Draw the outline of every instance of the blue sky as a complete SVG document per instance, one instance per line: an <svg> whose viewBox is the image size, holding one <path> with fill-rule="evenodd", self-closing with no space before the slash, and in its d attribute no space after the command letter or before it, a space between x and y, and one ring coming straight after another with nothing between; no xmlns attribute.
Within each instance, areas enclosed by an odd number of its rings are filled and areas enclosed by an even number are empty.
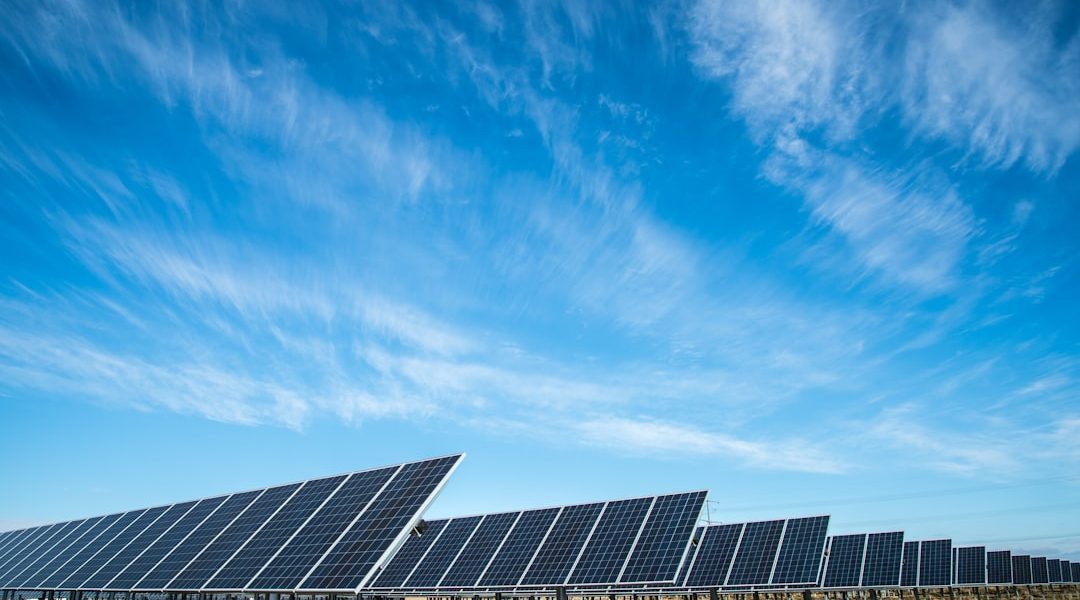
<svg viewBox="0 0 1080 600"><path fill-rule="evenodd" d="M834 533L892 529L1080 559L1080 271L1080 208L1080 9L1076 3L654 2L633 6L592 2L122 3L49 0L8 4L0 13L0 382L2 525L8 527L111 511L458 451L470 454L432 511L439 516L701 488L712 490L711 518L722 521L832 513Z"/></svg>

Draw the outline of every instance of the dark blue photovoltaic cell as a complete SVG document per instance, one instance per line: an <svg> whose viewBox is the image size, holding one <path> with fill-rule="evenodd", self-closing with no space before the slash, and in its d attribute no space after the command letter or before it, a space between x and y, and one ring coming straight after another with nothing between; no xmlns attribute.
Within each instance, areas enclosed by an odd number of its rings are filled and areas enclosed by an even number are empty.
<svg viewBox="0 0 1080 600"><path fill-rule="evenodd" d="M83 589L99 590L108 588L108 584L123 570L176 522L195 506L196 502L192 501L167 507L157 519L141 532L125 547L104 565L97 573L92 576L82 585Z"/></svg>
<svg viewBox="0 0 1080 600"><path fill-rule="evenodd" d="M650 497L608 503L578 561L577 565L568 582L572 584L605 583L617 581L620 572L628 557L638 533L640 531L654 499Z"/></svg>
<svg viewBox="0 0 1080 600"><path fill-rule="evenodd" d="M919 550L920 546L919 542L904 542L902 569L901 572L901 586L909 587L913 587L917 585L918 576L919 554Z"/></svg>
<svg viewBox="0 0 1080 600"><path fill-rule="evenodd" d="M445 520L429 521L422 535L410 535L399 551L395 555L385 568L381 570L372 587L379 588L402 588L406 579L424 556L437 538L442 530L449 521Z"/></svg>
<svg viewBox="0 0 1080 600"><path fill-rule="evenodd" d="M1049 583L1047 560L1045 557L1031 557L1031 582L1034 584L1042 584Z"/></svg>
<svg viewBox="0 0 1080 600"><path fill-rule="evenodd" d="M658 496L619 580L623 583L674 582L680 564L686 553L694 527L700 515L707 493L703 491L689 493Z"/></svg>
<svg viewBox="0 0 1080 600"><path fill-rule="evenodd" d="M60 566L52 570L50 575L40 577L37 582L32 583L28 586L43 589L52 589L57 588L76 570L101 551L105 545L131 525L144 511L138 510L123 514L92 538L87 537L85 542L80 542L78 550L70 553L67 560Z"/></svg>
<svg viewBox="0 0 1080 600"><path fill-rule="evenodd" d="M1062 575L1060 567L1060 559L1047 559L1046 563L1047 565L1048 579L1050 583L1058 583L1062 581Z"/></svg>
<svg viewBox="0 0 1080 600"><path fill-rule="evenodd" d="M829 515L803 518L789 519L786 525L771 583L775 585L813 584L817 582L821 563L829 520Z"/></svg>
<svg viewBox="0 0 1080 600"><path fill-rule="evenodd" d="M826 562L826 569L823 586L827 588L845 588L858 587L860 583L861 572L867 536L866 534L832 536Z"/></svg>
<svg viewBox="0 0 1080 600"><path fill-rule="evenodd" d="M142 554L125 567L120 573L109 585L113 589L130 589L141 579L178 544L221 505L228 496L220 496L201 500L182 517L175 522L163 535L144 550Z"/></svg>
<svg viewBox="0 0 1080 600"><path fill-rule="evenodd" d="M551 530L521 582L522 585L562 585L568 575L603 507L601 503L565 507Z"/></svg>
<svg viewBox="0 0 1080 600"><path fill-rule="evenodd" d="M177 574L231 522L259 496L261 489L232 495L223 503L183 541L177 545L148 573L133 586L135 589L152 590L163 590Z"/></svg>
<svg viewBox="0 0 1080 600"><path fill-rule="evenodd" d="M520 512L487 515L439 583L439 587L456 587L475 586L484 569L518 517Z"/></svg>
<svg viewBox="0 0 1080 600"><path fill-rule="evenodd" d="M918 585L922 587L931 586L947 586L951 584L952 564L952 545L951 540L934 540L921 542L920 552Z"/></svg>
<svg viewBox="0 0 1080 600"><path fill-rule="evenodd" d="M872 533L868 536L861 585L865 587L873 587L896 586L900 584L904 532Z"/></svg>
<svg viewBox="0 0 1080 600"><path fill-rule="evenodd" d="M253 589L290 589L296 587L316 563L397 471L398 466L357 473L349 478L327 503L282 549L279 553L248 586Z"/></svg>
<svg viewBox="0 0 1080 600"><path fill-rule="evenodd" d="M534 555L559 513L557 508L525 511L512 530L479 582L483 587L513 586L520 580L530 560Z"/></svg>
<svg viewBox="0 0 1080 600"><path fill-rule="evenodd" d="M746 527L726 585L731 586L754 585L763 585L768 583L785 521L771 521L748 523Z"/></svg>
<svg viewBox="0 0 1080 600"><path fill-rule="evenodd" d="M726 524L707 527L701 540L692 566L686 581L689 587L716 587L724 585L732 563L737 546L745 525L741 524Z"/></svg>
<svg viewBox="0 0 1080 600"><path fill-rule="evenodd" d="M297 483L267 489L231 523L194 559L166 586L170 589L200 589L217 571L252 535L299 487Z"/></svg>
<svg viewBox="0 0 1080 600"><path fill-rule="evenodd" d="M343 535L300 586L304 589L337 590L352 590L360 587L394 544L419 517L418 513L430 500L461 458L461 454L405 465L372 504Z"/></svg>
<svg viewBox="0 0 1080 600"><path fill-rule="evenodd" d="M69 533L75 527L84 521L71 521L51 525L46 527L40 533L23 545L21 549L13 555L6 565L4 565L0 574L0 587L5 587L9 580L19 575L34 559L40 552L47 548Z"/></svg>
<svg viewBox="0 0 1080 600"><path fill-rule="evenodd" d="M704 534L705 528L698 526L695 530L691 546L676 578L676 585L683 586L685 584L690 567L693 563Z"/></svg>
<svg viewBox="0 0 1080 600"><path fill-rule="evenodd" d="M960 585L986 584L986 554L984 546L956 548L957 563L956 568L956 582Z"/></svg>
<svg viewBox="0 0 1080 600"><path fill-rule="evenodd" d="M42 557L35 569L28 569L22 578L22 582L16 582L14 587L27 588L40 586L39 582L45 579L62 566L87 544L111 526L123 514L115 514L101 517L89 527L84 527L80 534L73 534L61 543L56 545Z"/></svg>
<svg viewBox="0 0 1080 600"><path fill-rule="evenodd" d="M23 548L29 545L51 526L39 526L15 532L6 549L0 555L0 577L1 579L9 564L13 561L15 556L20 556Z"/></svg>
<svg viewBox="0 0 1080 600"><path fill-rule="evenodd" d="M344 482L346 475L305 482L299 491L274 514L205 586L210 589L223 590L244 588L269 561L274 554L337 489Z"/></svg>
<svg viewBox="0 0 1080 600"><path fill-rule="evenodd" d="M406 580L405 587L420 589L435 588L455 558L480 524L483 517L479 516L463 518L452 519L419 564L410 577Z"/></svg>
<svg viewBox="0 0 1080 600"><path fill-rule="evenodd" d="M34 573L49 560L53 551L76 539L84 532L98 522L101 517L91 519L69 522L58 528L45 539L24 556L22 560L9 571L0 587L9 588L16 588L26 575Z"/></svg>
<svg viewBox="0 0 1080 600"><path fill-rule="evenodd" d="M121 532L112 540L103 546L98 553L77 569L64 581L57 586L62 589L79 589L83 587L83 583L117 555L121 550L160 516L168 507L162 506L141 511L128 527Z"/></svg>
<svg viewBox="0 0 1080 600"><path fill-rule="evenodd" d="M1072 581L1080 584L1080 563L1070 562L1070 569L1072 576Z"/></svg>
<svg viewBox="0 0 1080 600"><path fill-rule="evenodd" d="M1015 555L1012 557L1013 579L1014 584L1021 585L1027 585L1032 583L1031 559L1030 555Z"/></svg>
<svg viewBox="0 0 1080 600"><path fill-rule="evenodd" d="M987 583L991 585L1000 584L1010 584L1013 582L1012 575L1012 560L1011 551L992 551L987 553Z"/></svg>

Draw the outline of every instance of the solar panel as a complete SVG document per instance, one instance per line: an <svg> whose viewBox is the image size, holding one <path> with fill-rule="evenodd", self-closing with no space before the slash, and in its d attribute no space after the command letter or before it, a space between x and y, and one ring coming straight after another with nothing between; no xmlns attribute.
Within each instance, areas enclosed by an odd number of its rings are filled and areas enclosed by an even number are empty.
<svg viewBox="0 0 1080 600"><path fill-rule="evenodd" d="M811 585L817 583L829 520L828 515L802 518L789 519L786 524L777 560L774 566L771 585Z"/></svg>
<svg viewBox="0 0 1080 600"><path fill-rule="evenodd" d="M653 506L654 498L638 498L608 503L580 557L568 583L581 584L616 582L649 512Z"/></svg>
<svg viewBox="0 0 1080 600"><path fill-rule="evenodd" d="M1059 583L1063 580L1060 565L1060 559L1047 559L1046 564L1047 565L1048 579L1050 583Z"/></svg>
<svg viewBox="0 0 1080 600"><path fill-rule="evenodd" d="M151 510L160 511L155 520L151 523L133 539L120 551L82 584L81 589L101 590L106 589L109 583L125 568L184 515L195 506L196 502L192 501Z"/></svg>
<svg viewBox="0 0 1080 600"><path fill-rule="evenodd" d="M428 521L422 534L415 534L410 536L395 555L381 571L374 581L372 588L398 588L403 587L406 580L437 539L449 520Z"/></svg>
<svg viewBox="0 0 1080 600"><path fill-rule="evenodd" d="M829 546L825 575L823 586L828 588L849 587L859 587L864 554L867 541L867 534L851 534L851 535L832 536Z"/></svg>
<svg viewBox="0 0 1080 600"><path fill-rule="evenodd" d="M1074 581L1072 577L1071 569L1069 561L1065 560L1061 560L1060 562L1061 578L1062 582L1068 583L1072 583Z"/></svg>
<svg viewBox="0 0 1080 600"><path fill-rule="evenodd" d="M986 583L986 552L984 546L975 546L956 548L957 561L956 570L956 581L958 585L981 585Z"/></svg>
<svg viewBox="0 0 1080 600"><path fill-rule="evenodd" d="M885 533L875 533L868 536L864 560L861 586L866 587L892 587L900 584L904 532L887 532Z"/></svg>
<svg viewBox="0 0 1080 600"><path fill-rule="evenodd" d="M531 559L545 539L562 509L557 507L537 510L525 511L515 525L483 575L480 579L479 585L485 587L511 586L516 584L522 577Z"/></svg>
<svg viewBox="0 0 1080 600"><path fill-rule="evenodd" d="M726 586L768 585L786 520L748 523L744 529Z"/></svg>
<svg viewBox="0 0 1080 600"><path fill-rule="evenodd" d="M305 482L295 494L273 514L214 576L203 587L216 590L240 590L257 575L260 570L288 540L330 497L344 482L348 476L343 475Z"/></svg>
<svg viewBox="0 0 1080 600"><path fill-rule="evenodd" d="M59 563L52 569L43 569L42 573L49 572L38 577L36 582L30 583L27 587L49 589L56 588L78 568L87 562L112 540L129 526L145 511L138 510L126 513L114 520L92 537L84 535L84 541L79 543L78 548L70 551L64 561Z"/></svg>
<svg viewBox="0 0 1080 600"><path fill-rule="evenodd" d="M603 502L565 507L559 516L519 584L527 586L550 585L562 585L569 574L574 562L581 551L603 508Z"/></svg>
<svg viewBox="0 0 1080 600"><path fill-rule="evenodd" d="M745 524L727 524L706 527L698 545L698 548L686 579L686 585L690 587L716 587L723 586L727 579L739 541L746 526Z"/></svg>
<svg viewBox="0 0 1080 600"><path fill-rule="evenodd" d="M1080 563L1070 562L1070 569L1072 576L1072 581L1075 582L1080 583Z"/></svg>
<svg viewBox="0 0 1080 600"><path fill-rule="evenodd" d="M657 497L618 581L624 583L674 582L679 567L687 551L695 524L700 516L707 492L698 491L689 493L666 495Z"/></svg>
<svg viewBox="0 0 1080 600"><path fill-rule="evenodd" d="M23 556L21 560L10 569L4 577L2 588L16 588L28 571L32 574L49 560L54 550L72 541L99 521L101 517L91 519L67 522L56 528L38 544Z"/></svg>
<svg viewBox="0 0 1080 600"><path fill-rule="evenodd" d="M1032 563L1030 555L1016 555L1012 557L1013 579L1013 584L1024 585L1032 583Z"/></svg>
<svg viewBox="0 0 1080 600"><path fill-rule="evenodd" d="M920 551L918 583L919 587L934 586L947 586L951 584L952 560L951 540L945 539L943 540L933 540L921 542Z"/></svg>
<svg viewBox="0 0 1080 600"><path fill-rule="evenodd" d="M439 587L460 587L475 586L481 575L515 522L520 516L519 512L486 515L482 522L438 584Z"/></svg>
<svg viewBox="0 0 1080 600"><path fill-rule="evenodd" d="M104 544L96 554L76 569L63 581L57 587L63 589L80 589L85 581L95 574L120 552L137 536L159 517L164 513L167 507L157 507L140 511L132 523L105 545Z"/></svg>
<svg viewBox="0 0 1080 600"><path fill-rule="evenodd" d="M296 586L334 542L380 492L399 469L393 467L353 474L327 502L295 535L246 587L253 589L290 589Z"/></svg>
<svg viewBox="0 0 1080 600"><path fill-rule="evenodd" d="M341 535L300 584L301 589L330 590L354 590L364 585L375 571L404 539L411 527L430 503L460 460L461 454L404 465L382 491Z"/></svg>
<svg viewBox="0 0 1080 600"><path fill-rule="evenodd" d="M178 544L154 567L133 586L135 589L152 590L165 589L169 582L209 544L230 523L260 495L261 489L232 495L211 514L182 541Z"/></svg>
<svg viewBox="0 0 1080 600"><path fill-rule="evenodd" d="M1013 583L1012 567L1012 557L1010 551L995 551L987 552L987 583L992 585L999 584L1009 584Z"/></svg>
<svg viewBox="0 0 1080 600"><path fill-rule="evenodd" d="M1048 568L1047 558L1043 557L1031 557L1031 583L1036 584L1044 584L1049 583Z"/></svg>
<svg viewBox="0 0 1080 600"><path fill-rule="evenodd" d="M63 526L64 522L33 528L27 531L26 535L22 536L18 541L13 544L12 548L5 557L3 564L0 564L0 582L4 582L4 578L9 573L12 568L49 535L56 528Z"/></svg>
<svg viewBox="0 0 1080 600"><path fill-rule="evenodd" d="M473 516L471 517L452 519L445 527L441 535L405 582L405 587L430 589L436 587L450 566L481 523L483 516Z"/></svg>
<svg viewBox="0 0 1080 600"><path fill-rule="evenodd" d="M14 583L14 587L27 588L39 587L39 583L65 564L87 544L98 537L120 518L123 514L114 514L99 518L91 526L85 527L79 535L72 534L63 542L55 546L49 551L32 567L26 571L22 577L22 581Z"/></svg>
<svg viewBox="0 0 1080 600"><path fill-rule="evenodd" d="M693 563L705 530L706 529L700 526L695 529L690 548L687 555L680 568L679 573L676 578L676 584L681 586L685 585L686 580L690 567Z"/></svg>

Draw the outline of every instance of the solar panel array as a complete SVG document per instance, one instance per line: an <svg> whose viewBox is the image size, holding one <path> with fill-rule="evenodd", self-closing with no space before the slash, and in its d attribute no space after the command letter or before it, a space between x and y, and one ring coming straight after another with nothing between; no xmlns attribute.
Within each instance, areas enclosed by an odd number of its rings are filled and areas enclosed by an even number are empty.
<svg viewBox="0 0 1080 600"><path fill-rule="evenodd" d="M995 551L987 552L986 556L987 568L987 583L991 585L1013 584L1013 562L1010 550L1006 551Z"/></svg>
<svg viewBox="0 0 1080 600"><path fill-rule="evenodd" d="M527 588L652 583L674 583L684 559L705 499L705 491L431 521L423 534L410 537L374 580L372 588L423 590L474 588Z"/></svg>
<svg viewBox="0 0 1080 600"><path fill-rule="evenodd" d="M986 550L984 546L974 546L956 548L956 577L955 582L959 585L980 585L986 583Z"/></svg>
<svg viewBox="0 0 1080 600"><path fill-rule="evenodd" d="M0 536L0 589L225 591L236 590L355 590L363 585L375 569L403 539L463 457L456 455L313 480L270 488L8 532Z"/></svg>
<svg viewBox="0 0 1080 600"><path fill-rule="evenodd" d="M895 586L900 585L902 561L902 554L904 543L904 532L895 532L875 533L868 536L867 547L865 555L862 580L860 585L864 587L878 587Z"/></svg>
<svg viewBox="0 0 1080 600"><path fill-rule="evenodd" d="M950 539L923 541L920 544L918 582L918 586L947 586L951 584L952 578L952 544Z"/></svg>
<svg viewBox="0 0 1080 600"><path fill-rule="evenodd" d="M690 587L772 587L816 585L826 538L829 516L709 526L705 528L693 554L683 584Z"/></svg>
<svg viewBox="0 0 1080 600"><path fill-rule="evenodd" d="M854 534L834 536L829 539L825 562L825 572L822 582L822 587L837 588L860 587L894 587L900 585L904 549L903 532L887 532L870 534Z"/></svg>
<svg viewBox="0 0 1080 600"><path fill-rule="evenodd" d="M1030 555L1015 555L1012 557L1013 577L1014 584L1025 585L1032 583L1032 564Z"/></svg>

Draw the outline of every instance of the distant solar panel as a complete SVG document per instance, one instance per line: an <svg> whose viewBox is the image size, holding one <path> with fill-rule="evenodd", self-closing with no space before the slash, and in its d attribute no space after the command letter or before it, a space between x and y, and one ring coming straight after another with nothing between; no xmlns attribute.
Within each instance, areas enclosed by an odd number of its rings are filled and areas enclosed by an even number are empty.
<svg viewBox="0 0 1080 600"><path fill-rule="evenodd" d="M100 590L108 589L108 584L134 560L138 558L147 548L166 532L181 518L198 503L192 501L161 508L157 518L122 550L104 565L82 585L83 589Z"/></svg>
<svg viewBox="0 0 1080 600"><path fill-rule="evenodd" d="M707 493L703 491L687 493L658 496L635 542L631 553L618 580L622 583L674 582L680 564L686 554L694 526L699 518Z"/></svg>
<svg viewBox="0 0 1080 600"><path fill-rule="evenodd" d="M895 586L900 585L904 532L871 533L867 540L861 585L865 587L878 587Z"/></svg>
<svg viewBox="0 0 1080 600"><path fill-rule="evenodd" d="M987 552L987 584L994 585L1009 584L1013 583L1012 567L1013 563L1011 552L1007 551L995 551Z"/></svg>
<svg viewBox="0 0 1080 600"><path fill-rule="evenodd" d="M1047 559L1046 562L1049 583L1059 583L1063 581L1061 567L1061 561L1058 559Z"/></svg>
<svg viewBox="0 0 1080 600"><path fill-rule="evenodd" d="M122 514L113 514L97 519L92 526L84 528L79 535L71 535L62 543L55 546L34 565L36 569L32 568L27 570L22 578L21 583L16 583L14 587L25 588L40 587L40 583L65 564L87 545L97 538L122 516Z"/></svg>
<svg viewBox="0 0 1080 600"><path fill-rule="evenodd" d="M774 585L811 585L817 583L829 520L829 516L816 516L788 520L784 529L784 533L770 583Z"/></svg>
<svg viewBox="0 0 1080 600"><path fill-rule="evenodd" d="M710 526L705 528L686 579L686 585L690 587L719 587L725 584L740 539L746 524L728 524Z"/></svg>
<svg viewBox="0 0 1080 600"><path fill-rule="evenodd" d="M656 498L638 498L608 503L580 557L567 583L574 584L582 584L616 582L648 514Z"/></svg>
<svg viewBox="0 0 1080 600"><path fill-rule="evenodd" d="M1013 579L1013 583L1020 585L1032 584L1032 563L1030 555L1015 555L1012 557Z"/></svg>
<svg viewBox="0 0 1080 600"><path fill-rule="evenodd" d="M480 579L480 586L500 587L516 585L523 575L530 561L546 538L562 508L548 508L537 510L525 511L515 525L500 549Z"/></svg>
<svg viewBox="0 0 1080 600"><path fill-rule="evenodd" d="M974 546L956 548L957 563L956 568L956 584L961 585L982 585L986 583L986 551L984 546Z"/></svg>
<svg viewBox="0 0 1080 600"><path fill-rule="evenodd" d="M575 560L582 549L593 526L596 522L604 505L600 503L580 505L564 508L522 579L520 584L526 586L561 585L569 574Z"/></svg>
<svg viewBox="0 0 1080 600"><path fill-rule="evenodd" d="M1049 583L1048 566L1048 560L1044 557L1031 557L1031 575L1032 573L1031 583L1036 584L1044 584Z"/></svg>
<svg viewBox="0 0 1080 600"><path fill-rule="evenodd" d="M1080 583L1080 563L1070 562L1070 569L1072 576L1072 581L1075 583Z"/></svg>
<svg viewBox="0 0 1080 600"><path fill-rule="evenodd" d="M695 530L692 540L691 546L683 563L680 567L679 573L676 578L676 584L681 586L685 584L690 568L694 561L701 541L704 534L705 528L700 526L695 528Z"/></svg>
<svg viewBox="0 0 1080 600"><path fill-rule="evenodd" d="M449 520L436 520L427 522L424 531L420 534L411 535L394 556L380 572L374 581L373 588L398 588L403 587L406 580L440 535Z"/></svg>
<svg viewBox="0 0 1080 600"><path fill-rule="evenodd" d="M438 539L434 543L424 558L405 582L405 588L433 588L437 586L442 577L481 523L483 516L473 516L469 517L452 519L445 527Z"/></svg>
<svg viewBox="0 0 1080 600"><path fill-rule="evenodd" d="M520 515L519 512L486 515L480 525L438 583L439 587L464 587L475 586L484 570Z"/></svg>
<svg viewBox="0 0 1080 600"><path fill-rule="evenodd" d="M758 586L768 584L784 527L785 520L749 523L747 524L738 548L726 586Z"/></svg>
<svg viewBox="0 0 1080 600"><path fill-rule="evenodd" d="M951 540L933 540L921 542L920 551L918 583L919 587L934 586L947 586L951 584L952 560Z"/></svg>
<svg viewBox="0 0 1080 600"><path fill-rule="evenodd" d="M833 536L830 541L826 563L826 570L823 585L827 588L850 588L859 586L865 548L867 541L867 534L854 534L848 535Z"/></svg>
<svg viewBox="0 0 1080 600"><path fill-rule="evenodd" d="M79 544L77 549L72 549L62 561L58 561L54 569L43 569L42 573L50 571L47 575L43 574L35 582L27 585L34 588L47 589L56 588L71 575L74 570L87 562L105 546L141 516L146 511L139 510L126 513L114 520L91 538Z"/></svg>
<svg viewBox="0 0 1080 600"><path fill-rule="evenodd" d="M88 529L94 526L102 517L96 517L91 519L69 522L60 526L23 556L21 560L10 569L3 579L3 583L0 587L7 588L17 588L28 571L32 573L42 566L52 556L52 552L58 547L63 547L72 538L76 538Z"/></svg>
<svg viewBox="0 0 1080 600"><path fill-rule="evenodd" d="M1060 560L1060 566L1062 582L1066 583L1070 583L1074 582L1069 561L1065 560Z"/></svg>

